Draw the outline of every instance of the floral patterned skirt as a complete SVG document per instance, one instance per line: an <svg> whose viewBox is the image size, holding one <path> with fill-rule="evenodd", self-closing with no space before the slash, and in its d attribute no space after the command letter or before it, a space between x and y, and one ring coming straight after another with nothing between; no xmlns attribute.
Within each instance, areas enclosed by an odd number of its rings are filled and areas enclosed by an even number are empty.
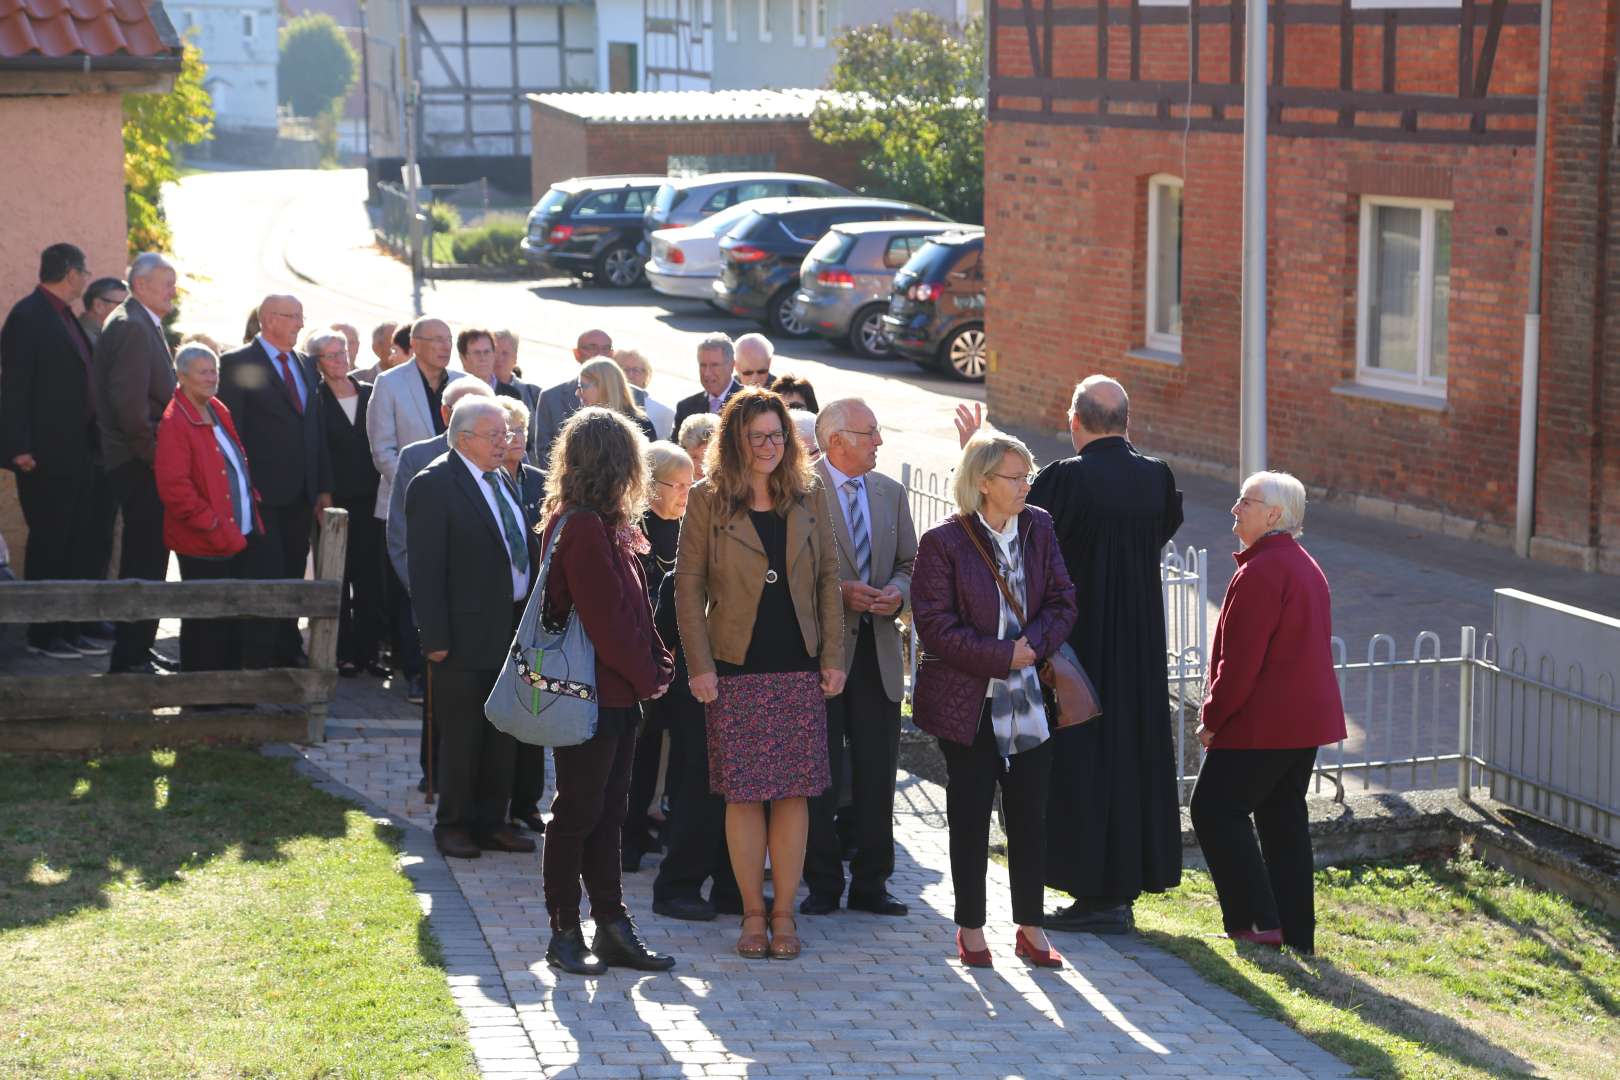
<svg viewBox="0 0 1620 1080"><path fill-rule="evenodd" d="M754 802L819 795L830 786L825 697L821 693L818 671L720 676L717 700L706 706L707 740L712 791L729 802Z"/></svg>

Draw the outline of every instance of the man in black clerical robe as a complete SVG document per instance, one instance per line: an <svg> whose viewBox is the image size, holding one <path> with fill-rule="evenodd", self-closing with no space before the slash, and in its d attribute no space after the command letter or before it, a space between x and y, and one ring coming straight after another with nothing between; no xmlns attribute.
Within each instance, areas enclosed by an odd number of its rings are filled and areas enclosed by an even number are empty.
<svg viewBox="0 0 1620 1080"><path fill-rule="evenodd" d="M1102 714L1091 722L1056 733L1048 810L1047 884L1072 895L1074 903L1046 917L1046 929L1125 933L1134 927L1130 904L1143 892L1158 892L1177 886L1181 870L1181 832L1168 691L1166 639L1160 579L1161 551L1182 523L1182 496L1167 464L1137 452L1127 440L1128 398L1122 386L1106 376L1092 376L1077 386L1069 414L1076 455L1042 469L1027 500L1051 513L1069 574L1076 586L1079 615L1068 639L1098 692Z"/></svg>

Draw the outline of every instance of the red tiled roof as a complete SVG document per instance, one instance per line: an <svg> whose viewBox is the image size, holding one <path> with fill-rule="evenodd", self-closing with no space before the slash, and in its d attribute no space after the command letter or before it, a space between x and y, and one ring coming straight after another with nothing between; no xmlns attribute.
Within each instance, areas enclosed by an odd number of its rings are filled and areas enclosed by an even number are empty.
<svg viewBox="0 0 1620 1080"><path fill-rule="evenodd" d="M77 56L106 57L121 54L136 57L157 57L179 52L177 46L162 33L149 7L156 7L156 0L0 0L0 58L17 58L33 55L52 58Z"/></svg>

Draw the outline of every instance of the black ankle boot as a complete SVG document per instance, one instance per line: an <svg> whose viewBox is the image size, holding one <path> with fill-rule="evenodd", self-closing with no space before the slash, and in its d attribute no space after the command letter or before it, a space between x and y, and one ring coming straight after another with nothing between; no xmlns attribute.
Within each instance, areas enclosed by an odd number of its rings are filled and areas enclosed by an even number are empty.
<svg viewBox="0 0 1620 1080"><path fill-rule="evenodd" d="M579 975L600 975L607 971L608 965L585 945L581 928L576 926L554 932L547 949L546 960L549 965L569 973Z"/></svg>
<svg viewBox="0 0 1620 1080"><path fill-rule="evenodd" d="M598 925L591 949L603 963L612 966L625 967L643 971L667 971L675 965L675 957L653 953L643 941L628 915Z"/></svg>

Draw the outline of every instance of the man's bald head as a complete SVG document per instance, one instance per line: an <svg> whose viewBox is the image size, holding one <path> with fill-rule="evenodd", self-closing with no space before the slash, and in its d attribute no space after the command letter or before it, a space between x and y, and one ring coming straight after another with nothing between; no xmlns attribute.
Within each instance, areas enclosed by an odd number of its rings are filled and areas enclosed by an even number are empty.
<svg viewBox="0 0 1620 1080"><path fill-rule="evenodd" d="M1070 408L1071 431L1078 447L1083 433L1088 441L1092 438L1127 434L1129 414L1129 398L1123 386L1111 377L1099 374L1087 377L1076 386Z"/></svg>
<svg viewBox="0 0 1620 1080"><path fill-rule="evenodd" d="M288 294L272 294L264 298L258 309L260 332L269 343L279 349L289 351L293 349L304 324L302 304L296 297Z"/></svg>
<svg viewBox="0 0 1620 1080"><path fill-rule="evenodd" d="M589 329L579 335L574 352L576 362L582 364L591 359L602 356L612 356L612 339L605 331L598 329Z"/></svg>

